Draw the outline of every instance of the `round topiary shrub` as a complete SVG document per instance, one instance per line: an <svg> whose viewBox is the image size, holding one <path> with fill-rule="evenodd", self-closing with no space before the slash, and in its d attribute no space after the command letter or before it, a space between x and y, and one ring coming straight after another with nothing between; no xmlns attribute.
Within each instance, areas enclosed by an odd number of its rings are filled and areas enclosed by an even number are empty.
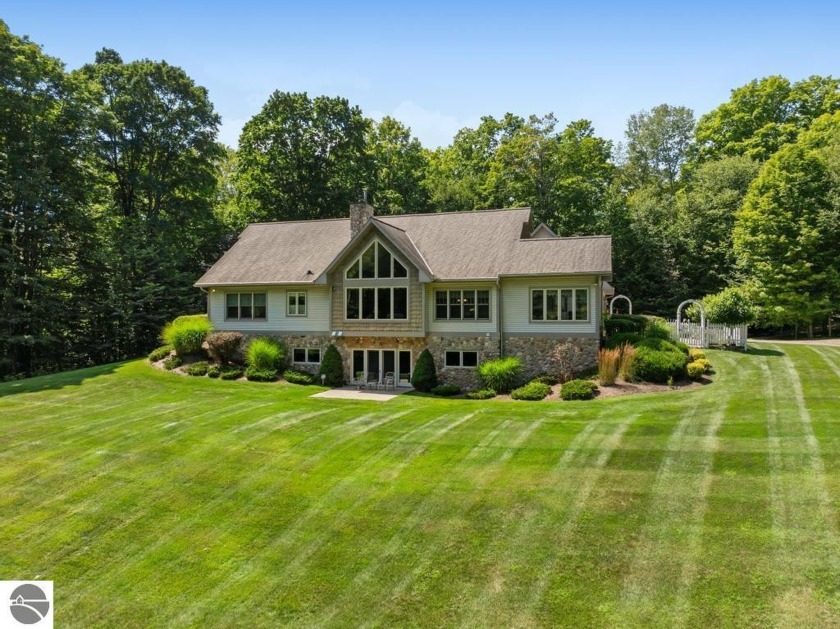
<svg viewBox="0 0 840 629"><path fill-rule="evenodd" d="M416 390L423 392L428 392L437 385L437 376L434 361L431 354L428 349L424 349L419 356L415 366L414 373L412 374L411 383Z"/></svg>
<svg viewBox="0 0 840 629"><path fill-rule="evenodd" d="M470 391L466 393L466 398L474 400L483 400L492 398L496 397L497 393L494 389L478 389L480 390Z"/></svg>
<svg viewBox="0 0 840 629"><path fill-rule="evenodd" d="M174 348L175 352L180 356L199 354L203 351L202 346L207 336L212 330L212 325L206 315L190 315L178 317L164 327L162 334L163 341Z"/></svg>
<svg viewBox="0 0 840 629"><path fill-rule="evenodd" d="M551 391L551 386L541 382L532 381L510 392L511 398L518 400L524 400L535 401L544 399Z"/></svg>
<svg viewBox="0 0 840 629"><path fill-rule="evenodd" d="M461 393L461 388L456 385L446 384L442 384L436 386L431 389L431 393L434 395L444 397L457 395Z"/></svg>
<svg viewBox="0 0 840 629"><path fill-rule="evenodd" d="M508 392L515 388L521 381L522 367L521 359L515 356L500 358L489 360L482 363L478 368L478 375L483 388L493 389L499 392Z"/></svg>
<svg viewBox="0 0 840 629"><path fill-rule="evenodd" d="M687 365L686 370L688 375L690 379L696 380L700 379L704 374L706 370L705 365L697 360L696 362L692 362Z"/></svg>
<svg viewBox="0 0 840 629"><path fill-rule="evenodd" d="M570 380L562 385L560 395L563 400L589 400L593 399L598 387L593 381L585 380Z"/></svg>
<svg viewBox="0 0 840 629"><path fill-rule="evenodd" d="M689 356L692 362L701 359L706 359L706 354L702 349L696 348L689 348Z"/></svg>
<svg viewBox="0 0 840 629"><path fill-rule="evenodd" d="M255 372L260 371L275 371L275 376L277 371L281 370L285 367L286 359L286 349L284 344L272 338L266 337L259 337L251 340L248 345L246 352L246 361L250 369L254 368Z"/></svg>
<svg viewBox="0 0 840 629"><path fill-rule="evenodd" d="M344 383L344 377L343 362L340 353L334 344L327 347L324 353L319 371L319 375L326 375L325 382L326 386L335 387L341 387Z"/></svg>
<svg viewBox="0 0 840 629"><path fill-rule="evenodd" d="M637 379L653 383L666 383L671 379L675 380L684 377L686 373L686 356L680 350L657 350L647 346L637 348L634 366L634 375Z"/></svg>

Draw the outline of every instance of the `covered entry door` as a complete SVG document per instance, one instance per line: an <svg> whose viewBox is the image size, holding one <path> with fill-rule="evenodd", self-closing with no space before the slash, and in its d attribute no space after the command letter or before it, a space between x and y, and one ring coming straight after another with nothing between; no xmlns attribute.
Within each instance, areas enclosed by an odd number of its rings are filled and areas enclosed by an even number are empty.
<svg viewBox="0 0 840 629"><path fill-rule="evenodd" d="M399 386L410 386L411 368L411 352L406 350L381 349L353 350L353 376L364 372L368 381L382 382L386 375L393 374L395 383Z"/></svg>

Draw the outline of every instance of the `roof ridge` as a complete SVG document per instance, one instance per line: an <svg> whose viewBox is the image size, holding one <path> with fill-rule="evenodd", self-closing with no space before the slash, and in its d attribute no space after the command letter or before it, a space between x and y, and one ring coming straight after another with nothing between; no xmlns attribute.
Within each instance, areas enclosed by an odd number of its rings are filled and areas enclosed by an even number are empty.
<svg viewBox="0 0 840 629"><path fill-rule="evenodd" d="M342 218L334 218L312 219L279 220L275 221L263 221L248 223L246 227L261 225L273 225L282 224L303 223L325 222L346 221L350 221L349 217Z"/></svg>
<svg viewBox="0 0 840 629"><path fill-rule="evenodd" d="M472 214L498 212L508 212L516 210L526 210L531 211L531 206L520 206L509 208L494 208L474 210L466 210L442 212L420 212L396 214L375 215L376 218L400 218L409 217L432 216L463 214L465 215Z"/></svg>
<svg viewBox="0 0 840 629"><path fill-rule="evenodd" d="M396 226L381 220L381 219L382 218L375 215L370 219L372 220L387 226L393 229L399 230L407 235L408 235L406 231L402 228L400 228Z"/></svg>
<svg viewBox="0 0 840 629"><path fill-rule="evenodd" d="M518 242L530 242L549 241L564 240L587 239L611 239L612 235L579 235L577 236L562 236L542 238L519 238Z"/></svg>

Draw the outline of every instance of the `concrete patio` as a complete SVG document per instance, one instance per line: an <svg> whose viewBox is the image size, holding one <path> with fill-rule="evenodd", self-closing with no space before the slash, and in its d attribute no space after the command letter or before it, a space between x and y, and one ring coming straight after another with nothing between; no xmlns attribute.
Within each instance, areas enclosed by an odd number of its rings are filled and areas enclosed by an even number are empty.
<svg viewBox="0 0 840 629"><path fill-rule="evenodd" d="M392 399L404 393L413 391L413 388L400 388L383 390L369 389L360 389L354 386L347 386L333 389L314 394L310 397L318 398L339 399L371 401L377 401L384 402Z"/></svg>

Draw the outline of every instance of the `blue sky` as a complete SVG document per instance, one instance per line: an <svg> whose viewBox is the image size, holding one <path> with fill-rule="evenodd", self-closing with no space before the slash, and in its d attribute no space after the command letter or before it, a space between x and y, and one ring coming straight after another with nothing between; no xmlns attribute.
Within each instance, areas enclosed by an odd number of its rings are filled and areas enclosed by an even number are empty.
<svg viewBox="0 0 840 629"><path fill-rule="evenodd" d="M553 113L563 123L582 118L592 120L598 135L621 141L628 115L664 102L692 107L698 116L728 99L730 90L758 77L779 73L793 80L816 74L840 74L840 3L814 2L589 2L570 5L560 2L428 2L409 4L390 2L177 2L49 2L6 0L0 8L0 16L16 35L28 35L72 69L92 60L96 50L106 46L118 50L125 60L147 57L182 66L197 83L206 87L223 121L221 140L235 146L242 124L256 114L274 89L343 96L373 118L391 114L410 126L427 147L448 144L457 129L475 124L482 115Z"/></svg>

